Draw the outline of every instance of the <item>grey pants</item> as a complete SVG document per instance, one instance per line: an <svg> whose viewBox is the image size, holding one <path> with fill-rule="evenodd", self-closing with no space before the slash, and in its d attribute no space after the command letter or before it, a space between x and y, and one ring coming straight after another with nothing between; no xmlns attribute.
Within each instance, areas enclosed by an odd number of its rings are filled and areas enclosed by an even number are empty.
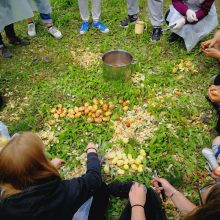
<svg viewBox="0 0 220 220"><path fill-rule="evenodd" d="M162 25L164 20L163 15L163 0L146 0L148 1L148 5L150 16L150 20L152 25L155 26L160 26ZM139 9L138 0L127 0L128 14L129 15L133 15L138 13L139 11Z"/></svg>
<svg viewBox="0 0 220 220"><path fill-rule="evenodd" d="M78 1L80 12L81 17L83 21L89 21L89 16L90 18L89 13L90 15L89 10L89 4L88 0L78 0ZM98 21L101 14L101 0L92 0L92 17L94 22Z"/></svg>

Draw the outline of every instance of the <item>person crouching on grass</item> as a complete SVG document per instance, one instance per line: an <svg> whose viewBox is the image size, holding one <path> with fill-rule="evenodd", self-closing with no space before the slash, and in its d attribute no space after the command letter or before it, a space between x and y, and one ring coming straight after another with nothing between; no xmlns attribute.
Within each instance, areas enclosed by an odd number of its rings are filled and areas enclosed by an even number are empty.
<svg viewBox="0 0 220 220"><path fill-rule="evenodd" d="M104 33L108 33L109 31L109 29L100 21L101 9L101 0L92 0L92 13L93 23L90 25L95 28ZM80 12L81 17L83 21L82 24L80 31L81 36L87 32L88 32L90 24L89 23L89 0L78 0L78 1Z"/></svg>
<svg viewBox="0 0 220 220"><path fill-rule="evenodd" d="M169 39L170 44L171 43L179 39L179 38L183 38L186 48L188 52L195 47L198 42L216 28L218 24L218 18L215 5L213 0L172 0L172 5L170 6L170 10L166 19L169 23L172 33Z"/></svg>
<svg viewBox="0 0 220 220"><path fill-rule="evenodd" d="M213 106L217 111L219 117L216 128L217 132L220 133L220 74L219 74L215 76L214 76L212 81L213 81L211 86L209 87L208 92L208 96L206 96L207 99ZM214 58L220 61L220 31L218 31L214 36L212 39L206 41L201 43L201 48L205 55L208 57Z"/></svg>
<svg viewBox="0 0 220 220"><path fill-rule="evenodd" d="M89 220L100 219L104 219L104 213L108 201L103 199L107 190L103 187L100 169L100 162L97 155L97 145L90 143L87 147L87 170L86 174L79 178L68 180L62 180L57 169L62 165L64 161L60 159L56 159L52 161L48 160L44 152L45 147L42 141L36 134L29 132L24 132L9 141L0 153L0 220L18 220L22 219L29 220L59 220L63 219L68 220L72 220L73 216L77 211L92 195L93 199L88 218Z"/></svg>

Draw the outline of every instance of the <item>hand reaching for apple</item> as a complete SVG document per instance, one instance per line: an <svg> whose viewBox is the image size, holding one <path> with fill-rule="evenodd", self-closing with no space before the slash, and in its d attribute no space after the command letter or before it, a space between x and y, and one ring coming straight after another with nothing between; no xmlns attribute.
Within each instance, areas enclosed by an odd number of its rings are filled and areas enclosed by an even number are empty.
<svg viewBox="0 0 220 220"><path fill-rule="evenodd" d="M65 164L65 161L59 158L53 158L55 159L51 160L51 162L55 168L59 169L60 168Z"/></svg>
<svg viewBox="0 0 220 220"><path fill-rule="evenodd" d="M87 145L87 153L91 153L92 152L96 153L98 149L98 144L90 143Z"/></svg>

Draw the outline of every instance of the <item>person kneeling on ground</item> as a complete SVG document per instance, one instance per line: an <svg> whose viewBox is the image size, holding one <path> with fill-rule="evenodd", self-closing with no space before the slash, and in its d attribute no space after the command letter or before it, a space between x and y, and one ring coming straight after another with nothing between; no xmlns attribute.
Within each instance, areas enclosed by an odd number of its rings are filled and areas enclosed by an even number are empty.
<svg viewBox="0 0 220 220"><path fill-rule="evenodd" d="M170 6L170 10L168 14L166 19L169 23L172 33L169 39L170 42L174 42L180 37L184 39L185 45L188 52L195 47L198 42L204 37L206 36L217 27L218 23L218 19L216 10L214 0L172 0L172 5Z"/></svg>
<svg viewBox="0 0 220 220"><path fill-rule="evenodd" d="M204 52L207 57L211 57L216 59L220 61L220 31L216 32L216 33L212 39L206 41L201 43L201 47L203 52Z"/></svg>
<svg viewBox="0 0 220 220"><path fill-rule="evenodd" d="M207 57L211 57L216 59L220 61L220 31L219 32L218 30L212 39L206 41L201 43L201 48ZM210 86L208 90L208 96L206 97L207 99L213 106L217 111L217 112L220 117L220 74L216 75L218 76L213 77L212 84L214 84ZM219 118L216 129L219 133L220 131L220 118Z"/></svg>
<svg viewBox="0 0 220 220"><path fill-rule="evenodd" d="M79 178L68 180L62 180L58 172L57 168L61 166L64 161L57 158L51 162L47 159L44 153L44 144L36 134L28 132L24 132L9 141L0 153L0 219L15 220L21 219L44 220L59 220L63 219L68 220L72 220L73 216L84 203L93 196L93 199L89 213L88 220L103 219L108 200L102 201L107 190L103 189L100 167L100 162L97 155L97 146L90 143L87 147L87 170L86 174ZM100 199L100 193L102 197ZM102 204L102 206L97 205Z"/></svg>
<svg viewBox="0 0 220 220"><path fill-rule="evenodd" d="M152 183L153 187L159 192L164 191L167 197L171 199L174 204L183 216L184 220L220 220L220 210L219 206L220 202L220 183L216 182L210 185L201 188L200 190L201 206L198 207L190 201L180 192L171 185L166 179L162 178L153 178ZM152 188L146 189L143 185L136 183L123 183L115 182L108 185L111 194L118 197L125 198L129 193L129 199L130 201L123 212L119 220L162 220L166 219L161 205L161 201L157 194ZM162 187L158 186L161 182Z"/></svg>
<svg viewBox="0 0 220 220"><path fill-rule="evenodd" d="M123 183L116 181L117 182L110 183L108 186L110 195L121 198L129 198L129 201L122 213L119 219L120 220L166 220L166 217L162 208L162 205L161 200L157 192L152 188L151 187L147 188L143 185L138 183L130 182Z"/></svg>
<svg viewBox="0 0 220 220"><path fill-rule="evenodd" d="M218 182L213 183L203 187L199 190L200 193L201 205L198 207L187 199L184 195L172 186L166 179L160 178L154 178L152 181L153 186L155 187L158 192L160 192L163 188L168 198L169 197L170 198L176 207L180 212L183 216L183 220L216 220L220 219L220 210L219 206L220 202L220 183ZM159 187L158 183L161 183L163 187Z"/></svg>

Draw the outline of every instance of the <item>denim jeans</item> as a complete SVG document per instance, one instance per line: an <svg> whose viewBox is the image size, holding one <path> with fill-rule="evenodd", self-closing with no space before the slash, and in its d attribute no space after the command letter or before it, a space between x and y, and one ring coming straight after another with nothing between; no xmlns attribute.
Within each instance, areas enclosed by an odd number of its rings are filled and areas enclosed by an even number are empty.
<svg viewBox="0 0 220 220"><path fill-rule="evenodd" d="M40 13L40 16L42 20L42 22L46 24L51 23L53 22L51 16L51 14L48 14Z"/></svg>

